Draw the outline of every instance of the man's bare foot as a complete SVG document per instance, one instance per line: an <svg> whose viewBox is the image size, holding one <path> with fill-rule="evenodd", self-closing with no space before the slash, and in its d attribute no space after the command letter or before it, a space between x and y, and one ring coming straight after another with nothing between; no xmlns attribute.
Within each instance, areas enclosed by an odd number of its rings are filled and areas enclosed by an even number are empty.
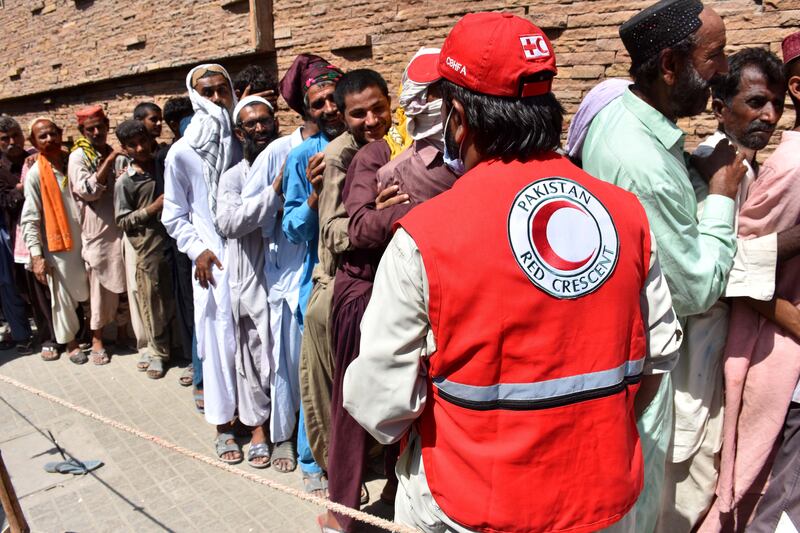
<svg viewBox="0 0 800 533"><path fill-rule="evenodd" d="M317 517L317 522L320 528L323 533L332 533L343 532L344 530L335 517L331 512L327 512Z"/></svg>

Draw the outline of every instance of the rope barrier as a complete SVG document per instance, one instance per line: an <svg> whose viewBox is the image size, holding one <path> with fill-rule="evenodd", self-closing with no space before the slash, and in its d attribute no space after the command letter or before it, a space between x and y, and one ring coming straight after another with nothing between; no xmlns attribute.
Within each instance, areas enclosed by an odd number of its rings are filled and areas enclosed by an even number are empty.
<svg viewBox="0 0 800 533"><path fill-rule="evenodd" d="M35 388L4 375L0 374L0 381L13 386L66 408L99 422L125 432L169 450L270 488L362 522L395 533L418 533L415 529L327 500L240 469L219 460L188 449L156 436L111 419L65 400Z"/></svg>

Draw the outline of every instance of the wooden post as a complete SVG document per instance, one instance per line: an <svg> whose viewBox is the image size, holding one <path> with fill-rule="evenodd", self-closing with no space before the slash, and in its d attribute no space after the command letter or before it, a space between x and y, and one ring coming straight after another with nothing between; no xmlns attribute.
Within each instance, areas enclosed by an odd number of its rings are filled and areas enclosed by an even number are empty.
<svg viewBox="0 0 800 533"><path fill-rule="evenodd" d="M29 533L30 529L23 514L9 475L2 458L2 454L0 451L0 501L9 523L10 529L12 533Z"/></svg>
<svg viewBox="0 0 800 533"><path fill-rule="evenodd" d="M273 3L272 0L249 0L250 16L251 42L253 49L257 52L271 51L275 50L274 39Z"/></svg>

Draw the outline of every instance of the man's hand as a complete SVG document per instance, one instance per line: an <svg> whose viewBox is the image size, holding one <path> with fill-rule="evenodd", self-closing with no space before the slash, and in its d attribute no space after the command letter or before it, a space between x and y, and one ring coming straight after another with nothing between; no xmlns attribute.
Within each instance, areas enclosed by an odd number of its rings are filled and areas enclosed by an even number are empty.
<svg viewBox="0 0 800 533"><path fill-rule="evenodd" d="M164 195L162 194L155 199L152 203L145 208L147 213L151 216L158 214L163 208L164 199Z"/></svg>
<svg viewBox="0 0 800 533"><path fill-rule="evenodd" d="M711 153L705 157L692 157L692 164L709 183L709 194L718 194L734 199L738 193L739 185L747 170L744 162L746 155L743 150L738 150L724 138L719 142Z"/></svg>
<svg viewBox="0 0 800 533"><path fill-rule="evenodd" d="M212 286L216 286L213 276L213 266L215 265L221 270L223 269L222 265L218 259L212 251L207 249L202 253L200 255L195 262L195 279L197 279L202 287L207 289L209 286L209 282Z"/></svg>
<svg viewBox="0 0 800 533"><path fill-rule="evenodd" d="M382 210L397 204L405 203L409 201L409 195L404 193L399 193L399 185L390 185L379 192L379 193L375 200L376 210Z"/></svg>
<svg viewBox="0 0 800 533"><path fill-rule="evenodd" d="M277 97L274 90L270 89L261 92L255 93L251 93L251 87L249 83L242 93L240 99L242 99L248 96L256 96L261 97L269 101Z"/></svg>
<svg viewBox="0 0 800 533"><path fill-rule="evenodd" d="M31 261L32 271L36 279L42 284L47 285L47 275L51 271L49 266L41 255L36 256L32 256Z"/></svg>
<svg viewBox="0 0 800 533"><path fill-rule="evenodd" d="M306 168L306 175L307 179L312 185L317 193L318 194L322 191L322 176L325 168L324 155L321 151L311 157Z"/></svg>

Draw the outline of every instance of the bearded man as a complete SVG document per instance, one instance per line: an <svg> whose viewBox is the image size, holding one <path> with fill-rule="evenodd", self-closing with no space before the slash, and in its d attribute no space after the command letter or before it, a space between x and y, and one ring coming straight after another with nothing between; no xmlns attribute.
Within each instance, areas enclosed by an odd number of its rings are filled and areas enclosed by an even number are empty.
<svg viewBox="0 0 800 533"><path fill-rule="evenodd" d="M257 96L248 96L239 102L234 111L235 135L242 144L244 159L224 173L220 179L217 224L222 235L228 239L227 264L232 309L235 323L236 351L235 365L237 408L240 421L253 430L246 461L255 468L264 468L270 464L270 449L264 425L269 419L273 421L271 433L275 439L288 440L292 438L294 412L285 419L269 414L284 403L280 398L272 398L271 383L275 367L271 359L271 339L265 268L264 240L260 230L265 220L274 218L281 204L280 199L272 187L266 187L261 196L242 201L242 188L250 177L252 167L257 157L277 135L273 108L267 100ZM293 422L281 427L274 423L280 419Z"/></svg>
<svg viewBox="0 0 800 533"><path fill-rule="evenodd" d="M736 249L734 226L734 198L745 170L743 159L727 142L719 144L714 155L715 163L703 214L698 222L696 200L683 154L684 132L675 124L679 118L697 115L704 110L710 96L711 82L728 72L725 53L726 35L722 18L697 0L662 0L639 13L620 27L620 36L631 57L630 72L635 84L601 110L592 121L581 153L584 169L591 174L633 192L643 204L658 246L665 277L672 295L675 312L684 325L687 316L707 311L723 293ZM668 448L677 449L671 441L673 422L673 385L669 374L649 389L643 388L639 393L646 408L638 420L645 466L644 489L636 504L636 531L649 532L653 530L660 505ZM683 351L674 373L684 375L690 360ZM676 420L684 419L678 412Z"/></svg>

